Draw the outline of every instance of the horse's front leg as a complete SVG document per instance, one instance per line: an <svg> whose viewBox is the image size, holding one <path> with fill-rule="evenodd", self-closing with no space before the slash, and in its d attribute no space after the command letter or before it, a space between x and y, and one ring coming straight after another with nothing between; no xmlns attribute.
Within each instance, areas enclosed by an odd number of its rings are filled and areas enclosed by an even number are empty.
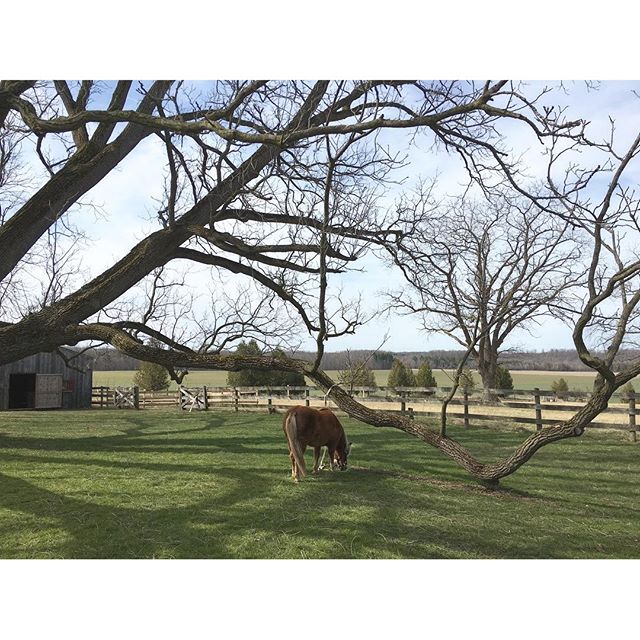
<svg viewBox="0 0 640 640"><path fill-rule="evenodd" d="M328 452L329 456L329 463L331 471L334 471L335 467L334 458L335 454L335 450L330 448L331 447L327 447Z"/></svg>

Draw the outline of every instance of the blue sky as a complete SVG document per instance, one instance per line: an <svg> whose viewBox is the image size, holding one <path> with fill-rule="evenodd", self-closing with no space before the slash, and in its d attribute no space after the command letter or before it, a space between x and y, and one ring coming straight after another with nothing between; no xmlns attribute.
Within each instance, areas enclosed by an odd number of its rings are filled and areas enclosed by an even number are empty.
<svg viewBox="0 0 640 640"><path fill-rule="evenodd" d="M141 239L146 231L154 227L147 219L155 209L153 198L161 195L162 150L153 138L149 138L111 175L89 194L97 203L103 205L108 218L91 223L90 233L96 239L86 263L95 274L113 259L122 256L131 246L131 242L122 242L123 237ZM543 104L552 104L555 100L568 105L570 114L589 120L591 136L608 137L608 115L616 119L617 134L621 142L633 135L640 103L631 90L640 88L640 83L603 82L598 91L589 90L583 82L569 82L545 99ZM455 343L446 337L421 333L418 318L396 317L380 318L359 329L355 335L333 340L328 347L332 350L346 348L366 348L378 346L386 332L391 335L384 348L396 351L455 347ZM407 175L439 176L438 192L442 194L456 193L466 178L458 158L429 150L427 144L421 144L411 151L411 166L407 171ZM370 257L365 260L365 272L352 274L341 279L346 289L362 297L371 308L379 301L381 289L403 286L396 271ZM556 320L548 319L531 333L517 332L508 346L530 349L572 348L571 328ZM524 161L533 177L540 176L545 166L540 147L525 125L510 122L505 128L508 145L518 152L524 152ZM404 144L403 134L388 133L389 140L395 136L399 148ZM529 88L534 91L536 82Z"/></svg>
<svg viewBox="0 0 640 640"><path fill-rule="evenodd" d="M151 136L141 143L125 161L82 200L92 202L103 210L104 215L96 216L86 208L72 214L73 219L90 235L91 242L82 255L85 277L95 276L117 259L126 254L134 244L158 226L153 220L156 207L155 199L161 198L164 152L157 138ZM608 137L608 115L616 119L617 136L621 142L636 135L640 102L631 91L640 89L640 82L608 82L601 83L599 91L588 90L584 82L568 82L543 101L544 104L562 103L568 105L570 115L590 120L591 137ZM419 318L394 316L379 318L360 328L355 335L332 340L328 346L328 350L371 348L379 346L385 334L390 334L384 349L399 351L457 348L456 343L445 337L421 332ZM425 141L410 149L411 165L405 171L409 178L406 186L410 187L414 178L438 175L438 194L456 194L467 178L457 157L433 152ZM364 271L333 280L355 296L361 295L367 307L373 308L380 303L382 290L402 287L402 280L397 272L370 256L360 264ZM544 350L555 348L572 348L571 328L556 320L548 319L531 333L516 332L507 347ZM524 154L524 161L532 177L540 176L545 167L540 146L525 124L510 122L503 127L507 143L515 152ZM407 148L405 134L401 132L385 132L387 139L400 149ZM202 268L197 266L200 288L205 289L209 280ZM313 342L309 340L302 344L303 348L313 348ZM539 83L535 82L527 89L533 91ZM387 201L391 205L394 197L391 193ZM634 178L640 178L636 168Z"/></svg>
<svg viewBox="0 0 640 640"><path fill-rule="evenodd" d="M609 139L609 115L615 120L617 149L624 153L626 145L637 135L640 124L640 99L632 93L640 91L640 82L609 81L600 83L598 90L589 89L583 81L564 82L543 104L553 104L555 99L568 106L567 115L571 118L581 118L589 121L588 131L594 139ZM449 337L423 333L418 317L395 317L378 319L361 328L355 336L347 336L333 342L333 348L356 348L376 346L386 332L391 337L384 347L393 351L461 348ZM572 326L553 318L547 318L527 331L515 331L506 344L506 348L537 350L572 348ZM429 152L423 144L423 150L411 152L412 169L424 176L438 175L439 193L456 193L466 177L457 158ZM524 154L523 161L528 167L532 177L542 177L546 168L545 158L541 152L541 147L522 123L510 122L503 129L509 147ZM402 281L395 270L371 262L366 274L355 274L349 278L354 288L372 294L379 291L381 281L388 287L402 287ZM627 182L640 183L640 165L636 162L627 173ZM546 83L531 82L531 89ZM586 162L590 156L583 153L581 159ZM599 154L592 153L594 165Z"/></svg>

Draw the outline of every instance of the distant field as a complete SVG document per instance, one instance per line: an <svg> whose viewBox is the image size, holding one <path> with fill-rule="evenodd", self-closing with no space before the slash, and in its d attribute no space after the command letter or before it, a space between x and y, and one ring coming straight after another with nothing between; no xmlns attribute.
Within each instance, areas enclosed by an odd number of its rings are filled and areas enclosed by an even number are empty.
<svg viewBox="0 0 640 640"><path fill-rule="evenodd" d="M536 387L543 389L549 389L553 381L563 377L568 383L570 390L579 391L590 390L595 376L590 372L572 372L516 371L511 373L514 381L514 387L518 389L532 389ZM134 371L93 371L93 386L131 386L133 382ZM183 384L190 386L226 386L227 372L221 371L195 371L188 374ZM450 377L443 370L435 370L434 375L439 386L450 386ZM376 370L375 374L377 385L386 386L389 374L389 370ZM338 371L327 371L328 375L337 380ZM480 377L475 373L476 384L480 385ZM640 391L640 384L636 384L636 391ZM171 389L175 389L176 385L172 382Z"/></svg>

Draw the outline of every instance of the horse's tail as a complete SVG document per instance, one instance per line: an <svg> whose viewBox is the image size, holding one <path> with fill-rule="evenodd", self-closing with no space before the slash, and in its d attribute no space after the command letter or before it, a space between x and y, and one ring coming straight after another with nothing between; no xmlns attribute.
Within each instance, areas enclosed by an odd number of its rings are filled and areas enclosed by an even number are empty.
<svg viewBox="0 0 640 640"><path fill-rule="evenodd" d="M297 425L295 412L291 412L285 419L284 429L288 440L290 450L298 467L302 476L306 476L306 468L303 453L297 435Z"/></svg>

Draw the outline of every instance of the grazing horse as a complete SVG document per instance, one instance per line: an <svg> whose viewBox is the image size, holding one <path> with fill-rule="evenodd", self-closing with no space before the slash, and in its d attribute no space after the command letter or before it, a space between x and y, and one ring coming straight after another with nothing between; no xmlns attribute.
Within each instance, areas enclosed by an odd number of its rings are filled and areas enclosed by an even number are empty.
<svg viewBox="0 0 640 640"><path fill-rule="evenodd" d="M347 470L347 460L352 444L347 442L346 435L340 422L330 410L325 408L318 410L304 406L297 406L288 410L284 417L283 424L283 430L287 439L292 467L292 479L297 482L306 474L304 455L307 446L312 446L314 450L314 462L313 473L318 472L321 447L326 446L329 453L329 461L332 471L336 466L341 470Z"/></svg>

